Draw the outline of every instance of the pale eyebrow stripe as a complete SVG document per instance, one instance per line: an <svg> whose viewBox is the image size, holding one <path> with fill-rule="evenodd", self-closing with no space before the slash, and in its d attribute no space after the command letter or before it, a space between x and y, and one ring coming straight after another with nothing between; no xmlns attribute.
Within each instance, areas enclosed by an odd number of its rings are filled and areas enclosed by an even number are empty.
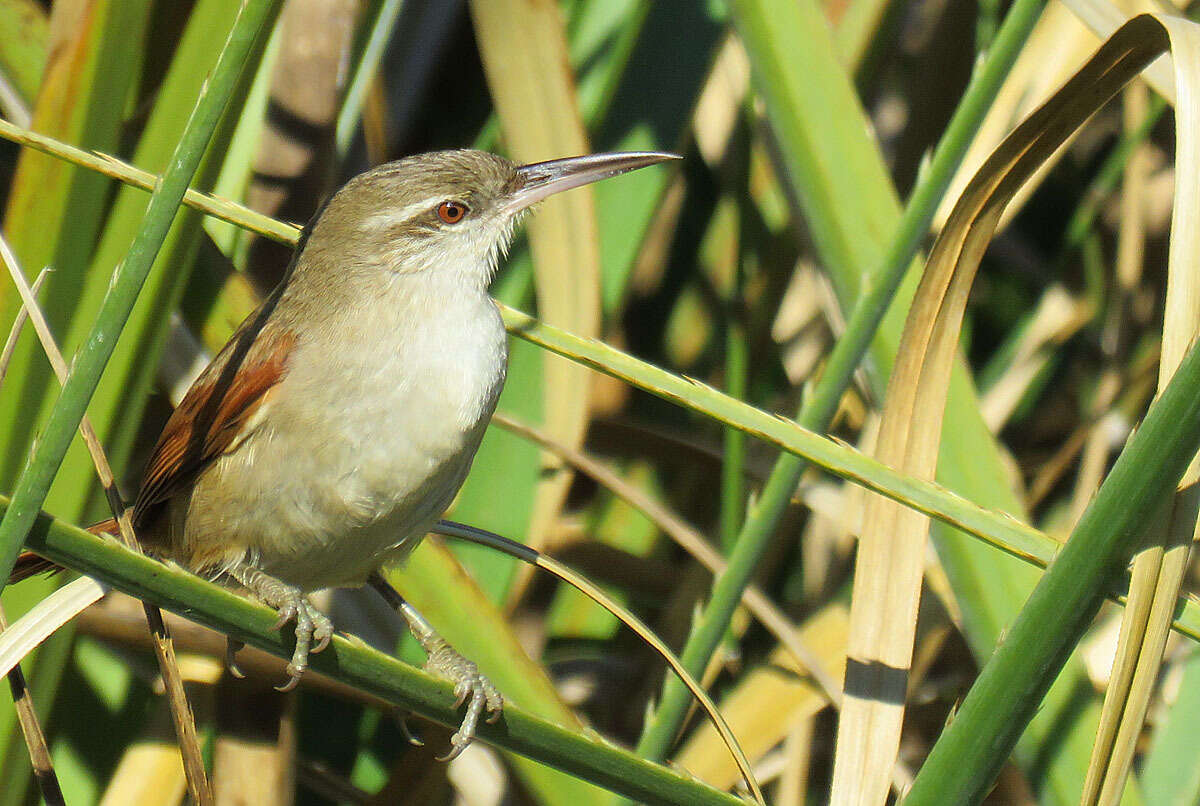
<svg viewBox="0 0 1200 806"><path fill-rule="evenodd" d="M390 227L407 220L417 213L433 209L439 202L446 200L439 196L436 197L427 197L397 209L386 209L363 218L362 229L381 229Z"/></svg>

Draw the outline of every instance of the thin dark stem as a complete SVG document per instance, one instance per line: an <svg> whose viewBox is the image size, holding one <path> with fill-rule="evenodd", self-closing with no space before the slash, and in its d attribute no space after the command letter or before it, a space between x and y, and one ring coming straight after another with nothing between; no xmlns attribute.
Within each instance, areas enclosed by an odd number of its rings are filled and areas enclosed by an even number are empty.
<svg viewBox="0 0 1200 806"><path fill-rule="evenodd" d="M31 693L20 666L16 665L7 676L18 720L28 751L33 772L43 799L48 806L65 806L65 799L53 763L43 730L37 716ZM0 631L7 629L8 625L3 609L0 607Z"/></svg>

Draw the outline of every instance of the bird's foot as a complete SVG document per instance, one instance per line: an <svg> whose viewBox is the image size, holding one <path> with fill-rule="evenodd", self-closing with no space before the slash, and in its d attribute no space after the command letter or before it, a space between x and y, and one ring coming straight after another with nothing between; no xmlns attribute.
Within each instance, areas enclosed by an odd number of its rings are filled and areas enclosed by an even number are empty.
<svg viewBox="0 0 1200 806"><path fill-rule="evenodd" d="M467 702L466 712L458 730L452 735L450 750L438 760L447 761L454 759L473 741L479 718L485 714L488 722L493 723L500 718L503 708L503 697L490 680L480 673L475 663L463 657L438 636L434 635L426 648L428 656L424 669L433 675L453 682L457 708Z"/></svg>
<svg viewBox="0 0 1200 806"><path fill-rule="evenodd" d="M503 697L490 680L481 674L475 664L458 653L435 631L432 625L387 582L380 573L375 573L368 579L369 583L406 621L412 633L427 654L426 671L453 683L458 707L467 702L467 709L458 731L452 735L450 751L438 760L449 761L458 756L474 740L479 718L486 713L486 721L493 724L502 716ZM406 726L402 730L413 741Z"/></svg>
<svg viewBox="0 0 1200 806"><path fill-rule="evenodd" d="M296 687L307 668L309 654L319 652L327 647L335 630L331 620L310 602L300 589L268 575L255 567L239 566L230 571L231 575L266 604L278 611L279 619L272 628L278 630L291 621L295 622L296 645L286 670L289 676L288 682L275 688L283 693Z"/></svg>

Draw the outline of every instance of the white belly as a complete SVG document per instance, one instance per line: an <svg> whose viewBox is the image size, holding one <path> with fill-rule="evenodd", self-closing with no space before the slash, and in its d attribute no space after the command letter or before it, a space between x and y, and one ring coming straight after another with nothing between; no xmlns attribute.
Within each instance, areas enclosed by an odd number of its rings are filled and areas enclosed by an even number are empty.
<svg viewBox="0 0 1200 806"><path fill-rule="evenodd" d="M207 541L193 527L220 531L229 544L242 546L265 572L307 590L360 583L387 561L404 556L443 513L466 476L503 384L506 358L505 334L497 310L487 297L479 295L425 318L420 327L412 328L401 310L382 349L354 350L379 331L378 323L346 322L343 343L351 349L335 363L319 358L324 346L299 345L263 420L266 424L214 467L223 499L220 523L197 523L189 516L187 540ZM202 479L195 496L207 494ZM285 472L264 472L264 468L286 468Z"/></svg>

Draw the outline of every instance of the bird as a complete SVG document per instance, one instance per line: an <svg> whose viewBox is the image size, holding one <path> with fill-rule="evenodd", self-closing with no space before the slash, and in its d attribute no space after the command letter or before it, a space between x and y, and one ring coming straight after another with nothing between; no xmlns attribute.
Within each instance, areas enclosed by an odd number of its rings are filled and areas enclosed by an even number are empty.
<svg viewBox="0 0 1200 806"><path fill-rule="evenodd" d="M282 280L199 375L168 420L151 454L130 514L135 533L146 553L215 580L228 581L279 612L279 627L293 621L296 640L284 689L296 686L307 668L309 654L325 648L335 629L308 596L318 589L372 585L395 605L427 654L426 670L453 683L458 704L468 703L446 758L454 757L473 740L479 717L499 718L504 704L502 694L382 580L381 568L404 560L443 513L464 482L507 376L507 333L488 289L523 213L552 194L679 157L663 152L603 153L521 165L489 152L461 149L425 153L379 165L347 181L307 224ZM22 557L13 576L22 578L47 566L39 557ZM108 521L92 531L114 531Z"/></svg>

